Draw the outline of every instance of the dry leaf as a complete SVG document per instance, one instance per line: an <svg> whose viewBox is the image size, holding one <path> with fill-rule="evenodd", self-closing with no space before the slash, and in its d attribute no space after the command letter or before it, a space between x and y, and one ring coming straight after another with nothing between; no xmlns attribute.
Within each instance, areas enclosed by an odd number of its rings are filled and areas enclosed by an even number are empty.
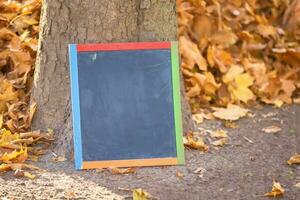
<svg viewBox="0 0 300 200"><path fill-rule="evenodd" d="M186 37L183 36L179 38L180 50L180 51L182 55L185 59L186 64L187 64L192 67L196 64L197 64L200 70L202 70L206 71L207 69L207 63L204 57L203 57L196 44L195 44L186 38Z"/></svg>
<svg viewBox="0 0 300 200"><path fill-rule="evenodd" d="M263 132L268 133L277 133L281 131L282 129L280 127L276 126L273 125L273 126L266 127L262 129Z"/></svg>
<svg viewBox="0 0 300 200"><path fill-rule="evenodd" d="M274 38L276 37L277 33L276 28L270 25L265 25L259 24L257 27L257 29L258 33L264 37L268 37L270 36Z"/></svg>
<svg viewBox="0 0 300 200"><path fill-rule="evenodd" d="M204 174L207 170L201 167L198 167L197 169L192 172L199 175L198 176L199 178L203 178Z"/></svg>
<svg viewBox="0 0 300 200"><path fill-rule="evenodd" d="M65 157L61 156L54 156L52 159L52 161L58 163L59 162L63 162L67 160Z"/></svg>
<svg viewBox="0 0 300 200"><path fill-rule="evenodd" d="M241 108L240 106L234 105L228 105L227 108L214 108L212 109L216 112L213 112L213 116L220 119L233 121L237 120L242 117L246 116L249 111L248 109Z"/></svg>
<svg viewBox="0 0 300 200"><path fill-rule="evenodd" d="M237 42L238 38L232 31L224 30L217 32L212 35L210 39L211 42L213 43L220 44L225 46L229 46L235 44Z"/></svg>
<svg viewBox="0 0 300 200"><path fill-rule="evenodd" d="M226 128L230 128L235 129L239 127L237 124L231 121L226 121L225 120L224 125Z"/></svg>
<svg viewBox="0 0 300 200"><path fill-rule="evenodd" d="M300 61L300 39L299 16L300 4L295 1L284 1L274 0L269 2L261 1L246 1L242 0L228 1L201 1L187 0L178 2L179 39L181 38L181 47L182 68L186 89L193 112L197 112L203 108L211 106L224 107L230 104L249 104L256 99L262 102L280 107L285 104L290 104L294 102L300 102L296 96L299 86L300 75L298 66ZM213 77L214 82L208 84L207 73ZM191 81L191 77L197 77L199 81ZM199 66L207 66L207 62L210 67L199 69ZM198 59L198 68L194 66Z"/></svg>
<svg viewBox="0 0 300 200"><path fill-rule="evenodd" d="M287 162L289 165L296 164L300 164L300 154L297 154L297 153L291 157Z"/></svg>
<svg viewBox="0 0 300 200"><path fill-rule="evenodd" d="M200 139L196 140L195 140L191 134L189 134L185 137L184 138L184 144L185 146L190 148L199 150L205 152L207 152L209 149L209 147L205 144L203 140Z"/></svg>
<svg viewBox="0 0 300 200"><path fill-rule="evenodd" d="M136 189L134 189L133 192L133 200L147 200L151 198L150 194L149 193L145 191L140 188Z"/></svg>
<svg viewBox="0 0 300 200"><path fill-rule="evenodd" d="M109 168L112 174L131 174L136 172L136 169L134 168Z"/></svg>
<svg viewBox="0 0 300 200"><path fill-rule="evenodd" d="M183 176L183 174L182 173L178 171L177 173L176 171L176 176L180 178L184 177Z"/></svg>
<svg viewBox="0 0 300 200"><path fill-rule="evenodd" d="M202 123L204 119L204 117L202 113L198 114L193 114L192 117L194 121L198 124Z"/></svg>
<svg viewBox="0 0 300 200"><path fill-rule="evenodd" d="M212 142L211 144L215 146L221 147L225 145L227 142L227 138L223 138Z"/></svg>
<svg viewBox="0 0 300 200"><path fill-rule="evenodd" d="M275 197L279 196L284 194L285 190L284 190L279 182L273 181L273 184L272 191L264 194L264 196Z"/></svg>
<svg viewBox="0 0 300 200"><path fill-rule="evenodd" d="M216 138L227 138L228 137L227 132L228 131L222 130L219 130L211 132L210 136Z"/></svg>
<svg viewBox="0 0 300 200"><path fill-rule="evenodd" d="M24 177L26 177L30 179L35 179L35 175L32 175L32 174L28 172L24 172Z"/></svg>

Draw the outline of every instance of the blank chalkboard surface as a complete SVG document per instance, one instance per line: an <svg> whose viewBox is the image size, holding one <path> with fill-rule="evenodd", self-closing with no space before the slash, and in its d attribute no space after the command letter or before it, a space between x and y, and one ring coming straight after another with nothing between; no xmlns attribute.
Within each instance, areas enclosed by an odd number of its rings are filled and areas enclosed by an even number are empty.
<svg viewBox="0 0 300 200"><path fill-rule="evenodd" d="M177 42L154 42L150 43L126 43L69 45L70 59L73 125L75 158L75 169L84 169L114 167L147 166L184 164L182 136L179 79L178 58L178 47Z"/></svg>

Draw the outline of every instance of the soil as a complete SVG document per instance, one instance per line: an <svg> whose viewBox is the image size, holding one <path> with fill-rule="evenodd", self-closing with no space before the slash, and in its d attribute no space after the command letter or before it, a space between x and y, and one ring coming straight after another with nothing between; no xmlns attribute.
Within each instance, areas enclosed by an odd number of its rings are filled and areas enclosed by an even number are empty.
<svg viewBox="0 0 300 200"><path fill-rule="evenodd" d="M228 129L229 143L220 149L215 149L211 147L208 153L202 153L196 150L185 149L186 161L186 166L138 168L136 174L124 175L112 175L108 170L100 171L93 170L85 171L75 171L73 167L73 161L58 163L51 162L51 154L45 156L39 164L42 168L47 169L48 173L41 173L37 179L32 180L12 178L10 173L0 179L0 197L8 199L118 199L131 199L132 194L131 190L135 188L142 188L150 193L155 199L168 200L186 199L191 200L213 199L220 200L240 200L269 199L262 195L271 190L273 180L279 181L285 189L284 195L276 199L296 200L300 198L300 189L294 186L300 182L300 165L289 166L285 163L295 152L300 153L300 106L294 105L278 109L267 106L261 109L252 110L254 116L241 119L237 122L239 129ZM204 121L201 127L209 130L226 129L220 121ZM272 125L280 126L282 131L276 134L264 133L261 129ZM176 176L178 172L182 173L182 177Z"/></svg>

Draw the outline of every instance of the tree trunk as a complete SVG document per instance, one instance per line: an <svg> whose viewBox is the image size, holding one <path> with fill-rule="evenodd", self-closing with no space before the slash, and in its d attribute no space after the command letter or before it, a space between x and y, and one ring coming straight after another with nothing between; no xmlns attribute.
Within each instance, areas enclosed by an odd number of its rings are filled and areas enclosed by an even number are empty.
<svg viewBox="0 0 300 200"><path fill-rule="evenodd" d="M72 131L70 102L70 84L68 56L68 44L73 43L129 42L140 41L159 41L176 40L176 23L175 0L84 0L44 0L41 19L40 41L34 79L34 84L32 98L37 102L38 108L33 124L33 129L41 129L50 128L54 130L57 139L57 143L55 151L60 154L70 155L72 147ZM183 119L184 129L187 130L193 128L193 123L191 119L189 107L182 94Z"/></svg>

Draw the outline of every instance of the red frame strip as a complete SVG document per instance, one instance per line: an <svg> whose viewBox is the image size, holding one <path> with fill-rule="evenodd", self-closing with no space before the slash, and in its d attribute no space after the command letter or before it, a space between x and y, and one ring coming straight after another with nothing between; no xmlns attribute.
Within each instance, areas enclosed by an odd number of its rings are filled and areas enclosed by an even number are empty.
<svg viewBox="0 0 300 200"><path fill-rule="evenodd" d="M171 47L171 42L138 42L136 43L113 43L93 44L78 44L77 47L77 52L81 52L98 51L111 51L130 50L142 50L161 49L170 49Z"/></svg>

